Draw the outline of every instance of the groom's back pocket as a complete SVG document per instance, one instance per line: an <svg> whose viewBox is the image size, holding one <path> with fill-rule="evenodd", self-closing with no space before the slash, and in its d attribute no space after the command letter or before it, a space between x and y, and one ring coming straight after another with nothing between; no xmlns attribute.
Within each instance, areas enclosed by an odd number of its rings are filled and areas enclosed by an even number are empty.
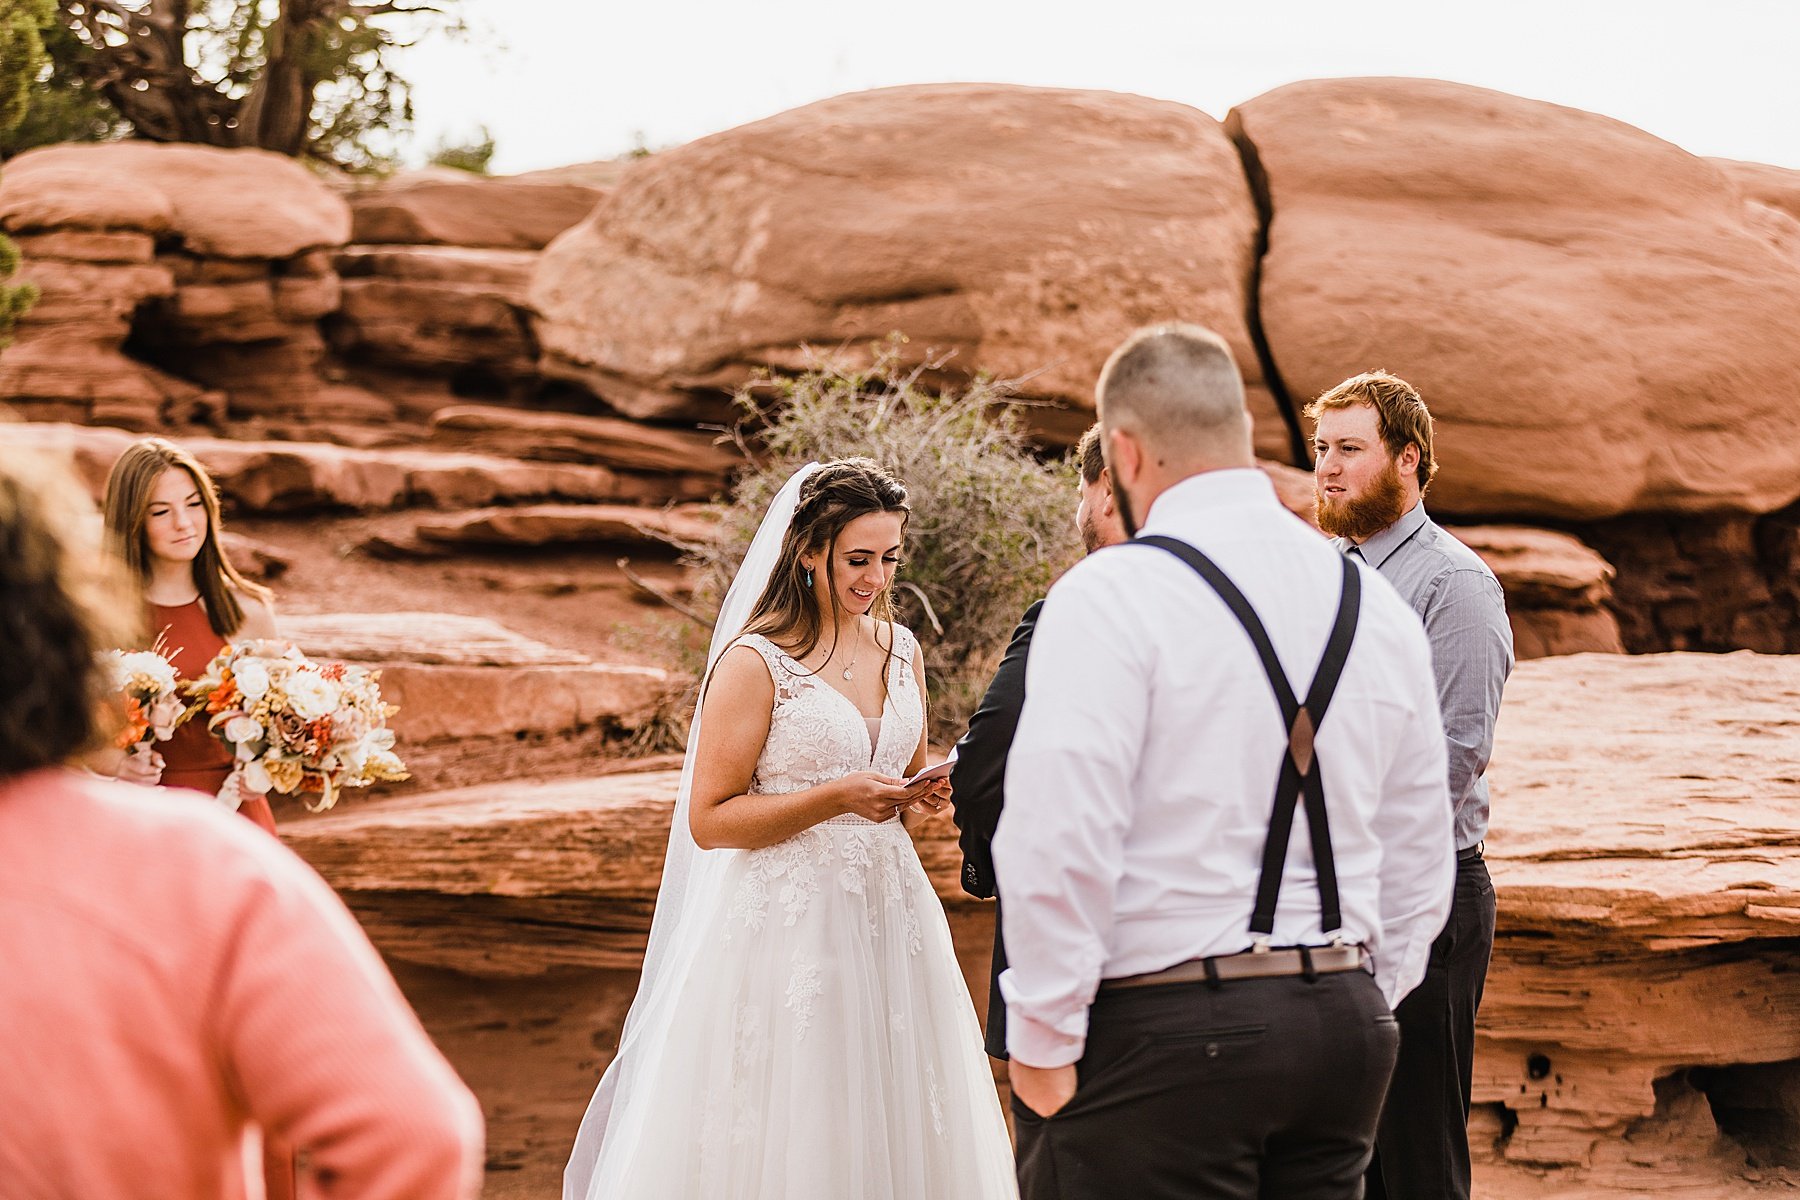
<svg viewBox="0 0 1800 1200"><path fill-rule="evenodd" d="M1227 1062L1264 1040L1268 1031L1267 1024L1240 1024L1202 1029L1154 1031L1149 1035L1154 1048L1168 1054Z"/></svg>

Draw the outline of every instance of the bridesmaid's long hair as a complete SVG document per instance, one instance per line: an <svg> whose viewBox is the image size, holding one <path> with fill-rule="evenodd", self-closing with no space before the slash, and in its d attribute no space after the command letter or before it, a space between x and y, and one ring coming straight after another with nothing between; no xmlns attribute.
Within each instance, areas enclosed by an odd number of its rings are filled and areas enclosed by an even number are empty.
<svg viewBox="0 0 1800 1200"><path fill-rule="evenodd" d="M827 594L836 605L835 573L831 551L838 536L852 520L874 513L897 513L902 517L902 535L911 516L905 485L874 461L864 458L850 458L827 463L802 484L796 508L781 547L779 561L745 625L744 634L760 634L782 644L795 659L806 657L823 637L824 617L806 580L800 555L810 552L821 556L827 579ZM888 658L893 657L893 609L891 584L875 596L868 614L889 625ZM887 679L887 666L884 662L883 679Z"/></svg>
<svg viewBox="0 0 1800 1200"><path fill-rule="evenodd" d="M124 451L109 475L104 504L104 517L110 543L141 588L150 578L150 552L145 530L152 492L158 479L168 470L181 469L191 477L202 500L207 520L206 536L192 564L193 578L214 632L227 639L236 634L245 621L240 594L268 600L269 590L243 577L230 561L221 543L222 519L217 490L208 472L190 453L166 439L151 437L138 440Z"/></svg>

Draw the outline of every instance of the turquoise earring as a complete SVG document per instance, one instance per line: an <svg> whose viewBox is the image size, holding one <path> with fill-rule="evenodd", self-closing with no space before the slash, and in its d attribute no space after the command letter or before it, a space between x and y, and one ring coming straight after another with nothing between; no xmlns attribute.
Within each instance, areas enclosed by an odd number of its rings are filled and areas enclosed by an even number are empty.
<svg viewBox="0 0 1800 1200"><path fill-rule="evenodd" d="M810 589L814 584L814 574L812 568L806 568L804 578L806 587Z"/></svg>

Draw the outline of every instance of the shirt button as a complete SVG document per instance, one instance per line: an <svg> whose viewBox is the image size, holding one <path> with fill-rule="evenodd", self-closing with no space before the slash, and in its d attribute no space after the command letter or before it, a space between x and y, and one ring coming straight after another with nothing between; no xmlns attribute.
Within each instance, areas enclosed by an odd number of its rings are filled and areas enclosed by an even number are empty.
<svg viewBox="0 0 1800 1200"><path fill-rule="evenodd" d="M1204 1052L1208 1058L1215 1058L1219 1056L1220 1050L1220 1045L1216 1042L1208 1042L1205 1046Z"/></svg>

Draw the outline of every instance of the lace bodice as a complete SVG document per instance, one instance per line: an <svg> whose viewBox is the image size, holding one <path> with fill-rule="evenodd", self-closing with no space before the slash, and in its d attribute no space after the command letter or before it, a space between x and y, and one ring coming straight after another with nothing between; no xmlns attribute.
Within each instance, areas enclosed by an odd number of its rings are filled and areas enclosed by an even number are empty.
<svg viewBox="0 0 1800 1200"><path fill-rule="evenodd" d="M916 640L906 627L894 625L895 642L879 734L871 754L870 736L864 716L849 698L806 669L762 635L746 635L733 644L753 647L764 659L776 687L769 733L752 778L752 793L781 794L813 787L858 771L871 770L892 776L904 776L923 731L923 708L913 664Z"/></svg>

